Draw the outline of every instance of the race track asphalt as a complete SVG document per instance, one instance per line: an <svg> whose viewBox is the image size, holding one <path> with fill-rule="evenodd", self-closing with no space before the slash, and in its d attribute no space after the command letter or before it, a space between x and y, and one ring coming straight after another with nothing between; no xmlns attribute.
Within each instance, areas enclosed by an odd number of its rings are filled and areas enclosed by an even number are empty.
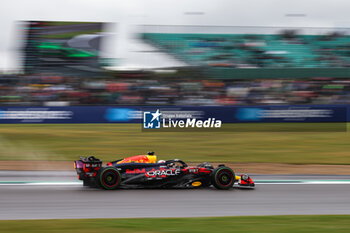
<svg viewBox="0 0 350 233"><path fill-rule="evenodd" d="M82 218L123 218L146 217L190 217L213 216L270 215L319 214L350 214L350 183L327 183L322 184L294 183L284 182L290 180L350 180L350 176L267 176L257 175L252 177L259 181L254 190L248 190L235 188L227 191L213 189L181 190L121 190L109 191L86 188L76 182L75 173L67 172L8 172L0 171L0 219L39 219ZM38 184L26 185L21 181L38 181ZM264 184L268 180L273 181ZM59 181L63 182L55 185Z"/></svg>

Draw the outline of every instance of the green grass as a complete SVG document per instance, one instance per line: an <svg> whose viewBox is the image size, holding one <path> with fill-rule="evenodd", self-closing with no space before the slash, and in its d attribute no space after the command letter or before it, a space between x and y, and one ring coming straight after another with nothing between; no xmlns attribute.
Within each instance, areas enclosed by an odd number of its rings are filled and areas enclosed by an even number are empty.
<svg viewBox="0 0 350 233"><path fill-rule="evenodd" d="M309 164L350 164L350 134L346 132L246 132L239 131L209 132L142 132L140 124L6 124L1 124L0 129L0 160L72 160L84 155L94 155L106 161L143 153L154 150L160 159L179 158L189 161L196 162L206 161L213 162L255 162Z"/></svg>
<svg viewBox="0 0 350 233"><path fill-rule="evenodd" d="M44 232L73 232L92 233L97 232L101 233L108 232L136 232L140 233L153 232L157 233L164 232L189 232L193 233L202 232L219 232L223 233L227 232L254 233L309 233L321 233L325 232L340 233L346 233L350 232L350 216L336 216L275 216L241 217L200 218L145 219L105 219L61 220L28 220L0 221L0 232L4 233L9 232L13 233L20 232L33 232L37 233Z"/></svg>

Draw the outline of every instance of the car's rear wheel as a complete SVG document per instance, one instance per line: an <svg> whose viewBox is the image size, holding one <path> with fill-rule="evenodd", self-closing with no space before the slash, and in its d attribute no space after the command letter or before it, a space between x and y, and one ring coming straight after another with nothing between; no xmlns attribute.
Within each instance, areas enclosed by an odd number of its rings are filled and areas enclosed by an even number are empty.
<svg viewBox="0 0 350 233"><path fill-rule="evenodd" d="M219 167L215 168L211 175L211 181L215 188L216 187L218 189L229 189L233 186L235 179L235 174L232 169L229 168L224 166Z"/></svg>
<svg viewBox="0 0 350 233"><path fill-rule="evenodd" d="M100 169L96 177L98 185L103 188L109 190L113 190L118 188L120 184L121 180L121 176L119 172L116 168L112 167L105 167Z"/></svg>

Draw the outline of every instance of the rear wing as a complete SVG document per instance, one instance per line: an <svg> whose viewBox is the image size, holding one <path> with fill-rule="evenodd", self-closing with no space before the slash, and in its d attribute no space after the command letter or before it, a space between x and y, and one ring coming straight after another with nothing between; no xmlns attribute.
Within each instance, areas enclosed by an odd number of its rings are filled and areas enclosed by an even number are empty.
<svg viewBox="0 0 350 233"><path fill-rule="evenodd" d="M93 157L95 156L92 156L88 157L80 157L80 160L78 160L74 161L74 168L76 171L80 180L82 180L89 177L94 177L96 176L98 171L102 166L102 162L100 159Z"/></svg>

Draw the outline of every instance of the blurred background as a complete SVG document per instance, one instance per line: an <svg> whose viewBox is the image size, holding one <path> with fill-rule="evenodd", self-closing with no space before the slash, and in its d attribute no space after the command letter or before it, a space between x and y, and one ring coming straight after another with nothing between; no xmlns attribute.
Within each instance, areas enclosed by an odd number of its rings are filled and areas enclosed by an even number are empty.
<svg viewBox="0 0 350 233"><path fill-rule="evenodd" d="M350 120L350 83L350 22L347 11L350 3L344 0L328 1L306 1L251 0L243 2L229 0L180 1L138 0L117 2L113 0L90 1L84 0L22 1L14 0L3 5L0 10L0 27L2 31L0 38L0 123L12 123L7 125L2 124L0 131L0 158L8 160L71 160L81 153L102 155L102 159L115 159L116 154L139 154L151 149L170 158L169 153L184 155L191 161L265 162L346 164L350 162L347 152L349 148L345 122ZM156 133L142 134L138 124L108 124L113 123L140 123L140 108L145 106L168 107L181 107L187 111L197 110L202 116L222 118L225 125L232 123L251 123L246 128L214 133ZM277 124L278 134L269 131L272 125L267 125L263 133L255 132L261 122L270 123L325 122L322 134L313 132L321 126L314 124L310 134L282 132ZM109 123L105 125L61 124L63 123ZM342 122L340 129L332 130L333 122ZM306 124L300 124L298 129L304 129ZM30 125L26 123L51 123Z"/></svg>
<svg viewBox="0 0 350 233"><path fill-rule="evenodd" d="M239 4L235 1L220 1L214 4L210 1L184 1L180 4L172 4L155 1L150 4L140 1L117 3L113 1L104 0L97 4L92 1L41 1L21 2L21 9L16 8L20 1L15 0L2 7L2 19L0 23L3 34L0 39L0 105L19 106L131 105L202 105L206 106L292 104L349 104L350 34L350 24L345 9L330 1L310 1L290 4L272 0L254 1ZM249 14L245 14L240 10L249 7ZM345 7L348 2L337 0Z"/></svg>
<svg viewBox="0 0 350 233"><path fill-rule="evenodd" d="M346 232L350 232L349 218L350 164L350 135L348 131L350 119L350 0L244 0L14 0L1 2L0 15L0 232L49 232L118 232L197 232L232 232ZM235 188L227 192L217 192L212 189L190 190L119 190L111 193L85 187L77 180L72 162L82 156L94 156L105 162L145 153L153 150L160 160L179 158L192 166L205 162L215 165L224 164L234 169L237 175L248 173L257 184L256 189L248 191ZM164 119L166 115L179 119L185 116L202 120L213 119L222 120L222 129L168 130L142 130L142 112L160 110ZM29 221L6 221L2 219L52 219ZM316 216L312 214L344 214L332 216ZM251 217L209 217L230 215ZM272 217L258 215L290 215ZM147 219L131 219L136 217L147 217ZM75 220L62 218L89 218Z"/></svg>

